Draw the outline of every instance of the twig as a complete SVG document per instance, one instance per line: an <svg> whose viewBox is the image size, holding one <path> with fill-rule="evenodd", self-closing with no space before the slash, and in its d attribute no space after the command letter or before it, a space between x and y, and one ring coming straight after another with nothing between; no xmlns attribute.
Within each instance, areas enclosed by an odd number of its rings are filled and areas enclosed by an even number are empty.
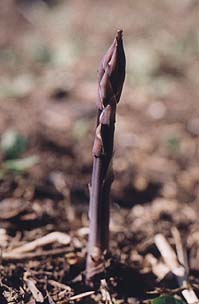
<svg viewBox="0 0 199 304"><path fill-rule="evenodd" d="M170 270L169 269L165 263L159 262L158 259L156 259L154 255L151 254L147 254L146 256L146 260L150 263L153 273L156 275L160 282L164 277L165 277Z"/></svg>
<svg viewBox="0 0 199 304"><path fill-rule="evenodd" d="M25 272L23 278L25 283L27 284L28 288L32 294L34 299L35 299L36 302L42 303L44 302L44 298L42 294L36 286L35 283L36 283L35 280L34 280L30 277L30 273L29 272Z"/></svg>
<svg viewBox="0 0 199 304"><path fill-rule="evenodd" d="M177 255L179 261L185 268L186 273L188 276L189 270L187 255L186 250L184 248L180 234L179 230L175 227L172 227L171 231L175 242Z"/></svg>
<svg viewBox="0 0 199 304"><path fill-rule="evenodd" d="M172 273L173 273L177 276L175 277L183 278L185 273L185 270L183 266L179 264L178 260L174 251L164 236L165 235L159 234L158 233L155 237L155 243L163 258L165 263L168 267ZM181 283L180 284L181 286Z"/></svg>
<svg viewBox="0 0 199 304"><path fill-rule="evenodd" d="M13 252L3 252L2 257L3 260L13 260L11 261L19 260L30 259L43 257L48 256L58 256L64 254L70 254L75 249L71 248L56 248L58 249L53 249L45 251L33 252L30 253L26 252L17 253Z"/></svg>
<svg viewBox="0 0 199 304"><path fill-rule="evenodd" d="M89 292L80 293L82 294L75 295L69 298L69 301L72 301L79 300L86 297L93 295L95 292L96 291L87 291Z"/></svg>
<svg viewBox="0 0 199 304"><path fill-rule="evenodd" d="M189 269L187 255L185 249L184 249L181 237L179 230L175 227L173 227L171 231L173 235L175 242L176 246L176 250L179 262L185 267L185 283L187 286ZM182 292L182 294L189 304L190 303L199 303L199 300L196 295L192 288L188 288L190 289L184 289Z"/></svg>
<svg viewBox="0 0 199 304"><path fill-rule="evenodd" d="M113 304L110 293L109 292L106 280L104 279L102 279L101 282L100 290L102 295L102 301L106 302L104 303L107 304Z"/></svg>
<svg viewBox="0 0 199 304"><path fill-rule="evenodd" d="M47 235L30 242L27 243L23 245L13 249L9 252L11 255L18 254L19 254L32 251L39 247L44 246L50 244L54 242L58 242L58 243L66 245L70 244L71 238L70 236L64 233L58 232L54 232L47 234Z"/></svg>
<svg viewBox="0 0 199 304"><path fill-rule="evenodd" d="M109 204L110 188L113 180L112 161L114 135L115 125L116 107L121 95L125 74L125 57L122 39L122 31L119 30L111 46L103 58L98 69L98 96L97 103L98 113L97 124L93 148L93 167L90 191L89 220L90 219L88 251L86 270L86 275L87 283L91 284L94 277L97 274L104 271L104 253L108 251L109 237Z"/></svg>
<svg viewBox="0 0 199 304"><path fill-rule="evenodd" d="M155 237L155 243L163 258L165 262L165 263L173 274L175 275L177 280L180 287L185 287L185 289L181 292L188 304L198 304L199 300L191 287L187 287L188 285L188 280L187 273L184 266L180 264L176 255L174 251L166 239L162 234L157 234Z"/></svg>
<svg viewBox="0 0 199 304"><path fill-rule="evenodd" d="M47 290L46 289L46 293L49 304L56 304L52 298Z"/></svg>
<svg viewBox="0 0 199 304"><path fill-rule="evenodd" d="M181 292L183 296L187 302L189 304L199 304L199 300L196 295L193 289L192 288L188 288L186 289L185 289Z"/></svg>
<svg viewBox="0 0 199 304"><path fill-rule="evenodd" d="M49 284L54 287L56 287L62 289L63 289L68 292L72 292L70 291L72 290L70 286L64 284L53 280L48 280L48 284Z"/></svg>

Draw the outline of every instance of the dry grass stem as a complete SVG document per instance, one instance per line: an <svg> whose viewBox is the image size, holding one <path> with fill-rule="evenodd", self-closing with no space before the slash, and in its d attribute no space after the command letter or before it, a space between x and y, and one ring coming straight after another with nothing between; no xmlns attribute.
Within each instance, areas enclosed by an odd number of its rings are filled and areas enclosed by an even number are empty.
<svg viewBox="0 0 199 304"><path fill-rule="evenodd" d="M157 234L155 237L155 243L163 258L165 263L172 273L175 275L178 282L179 286L180 287L184 288L181 293L185 299L188 304L198 304L199 300L196 295L192 288L190 287L187 288L188 284L188 279L187 272L184 266L185 265L180 264L177 256L165 237L161 234ZM183 248L182 245L181 238L178 237L178 241L180 241L180 247Z"/></svg>

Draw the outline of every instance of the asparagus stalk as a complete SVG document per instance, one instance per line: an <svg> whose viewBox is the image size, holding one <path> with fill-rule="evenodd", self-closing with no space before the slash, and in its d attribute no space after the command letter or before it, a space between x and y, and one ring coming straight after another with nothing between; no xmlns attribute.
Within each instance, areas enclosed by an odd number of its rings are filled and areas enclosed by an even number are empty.
<svg viewBox="0 0 199 304"><path fill-rule="evenodd" d="M97 120L97 124L94 141L93 150L93 168L91 181L90 194L89 216L90 222L88 249L86 269L86 277L87 283L92 284L94 277L104 271L104 254L108 251L109 243L109 214L110 205L109 200L110 194L110 190L113 179L112 160L115 124L116 108L120 98L125 77L125 68L126 62L122 38L122 30L118 30L115 38L112 44L102 59L98 69L98 92L97 105L98 111Z"/></svg>

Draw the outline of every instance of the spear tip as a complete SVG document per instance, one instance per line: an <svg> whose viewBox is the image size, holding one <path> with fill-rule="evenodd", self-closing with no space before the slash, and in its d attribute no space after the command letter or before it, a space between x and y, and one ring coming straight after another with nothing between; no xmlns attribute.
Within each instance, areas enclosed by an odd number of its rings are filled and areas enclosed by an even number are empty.
<svg viewBox="0 0 199 304"><path fill-rule="evenodd" d="M123 30L122 29L118 29L117 32L116 37L118 38L122 38L123 32Z"/></svg>

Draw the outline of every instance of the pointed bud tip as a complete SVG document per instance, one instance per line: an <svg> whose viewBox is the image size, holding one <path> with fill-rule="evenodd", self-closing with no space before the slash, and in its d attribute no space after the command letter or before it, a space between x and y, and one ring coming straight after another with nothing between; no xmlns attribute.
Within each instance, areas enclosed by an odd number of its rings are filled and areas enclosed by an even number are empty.
<svg viewBox="0 0 199 304"><path fill-rule="evenodd" d="M122 29L118 29L117 32L116 37L117 41L121 40L122 39L123 31Z"/></svg>
<svg viewBox="0 0 199 304"><path fill-rule="evenodd" d="M125 69L126 63L122 37L123 31L122 29L118 29L112 44L108 50L105 54L100 63L98 70L98 92L97 107L101 110L106 106L114 101L118 103L121 95L123 84L125 77Z"/></svg>

